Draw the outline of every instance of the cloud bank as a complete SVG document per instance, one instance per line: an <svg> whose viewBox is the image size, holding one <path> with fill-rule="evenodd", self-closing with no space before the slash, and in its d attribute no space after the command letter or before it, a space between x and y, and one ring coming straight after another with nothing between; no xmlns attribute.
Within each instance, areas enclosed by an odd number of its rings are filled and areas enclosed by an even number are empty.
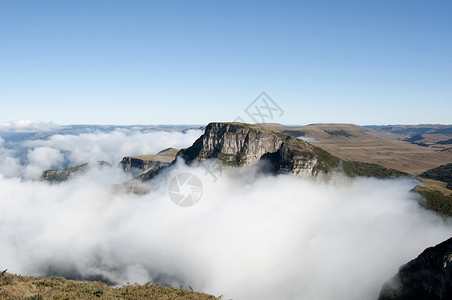
<svg viewBox="0 0 452 300"><path fill-rule="evenodd" d="M334 182L294 177L290 175L271 176L259 174L259 165L224 172L215 180L200 166L188 167L179 161L175 167L161 174L149 183L152 191L144 195L129 194L111 187L132 178L117 168L91 169L85 174L57 185L9 176L2 165L0 180L0 246L1 268L17 273L33 275L51 274L82 278L102 279L113 284L156 282L176 286L180 285L235 299L376 299L382 283L395 274L399 266L414 258L425 248L450 237L452 223L420 208L410 190L416 183L410 180L338 179ZM82 161L86 152L97 157L116 157L116 151L123 152L139 149L154 153L162 148L185 143L182 133L162 132L153 136L113 132L94 138L90 136L57 136L53 139L22 142L34 148L27 150L27 164L20 167L58 165L62 156L71 161ZM188 171L199 177L203 184L203 196L196 205L186 208L176 206L168 197L168 183L175 175ZM0 148L6 156L17 153L10 149ZM52 158L49 163L41 158L47 155Z"/></svg>
<svg viewBox="0 0 452 300"><path fill-rule="evenodd" d="M22 120L18 121L15 121L0 123L0 132L42 132L56 130L61 128L62 126L56 124L52 122L39 122L27 120Z"/></svg>
<svg viewBox="0 0 452 300"><path fill-rule="evenodd" d="M15 126L11 125L3 129L4 138L0 136L0 154L3 158L0 162L0 173L7 177L21 177L29 179L38 179L44 170L52 168L59 168L81 164L89 162L106 161L113 165L117 165L124 156L132 155L153 154L168 147L181 148L190 146L194 140L202 134L201 130L171 131L156 130L145 131L141 128L117 128L101 131L95 127L78 129L80 132L69 134L63 130L42 134L47 127L38 124L28 127L28 131L14 131ZM39 129L39 131L30 131L31 127Z"/></svg>

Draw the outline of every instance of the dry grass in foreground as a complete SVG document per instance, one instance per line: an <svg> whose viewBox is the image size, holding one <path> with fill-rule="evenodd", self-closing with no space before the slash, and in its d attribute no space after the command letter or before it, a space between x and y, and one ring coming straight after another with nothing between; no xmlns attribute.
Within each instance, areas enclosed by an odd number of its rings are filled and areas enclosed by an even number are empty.
<svg viewBox="0 0 452 300"><path fill-rule="evenodd" d="M155 299L162 300L175 299L179 300L192 299L200 300L209 299L221 299L210 295L192 291L194 290L177 289L155 285L150 283L143 285L134 284L116 288L112 288L101 282L81 281L68 280L62 277L32 277L9 274L5 272L0 272L0 299L17 300L48 300L90 299Z"/></svg>

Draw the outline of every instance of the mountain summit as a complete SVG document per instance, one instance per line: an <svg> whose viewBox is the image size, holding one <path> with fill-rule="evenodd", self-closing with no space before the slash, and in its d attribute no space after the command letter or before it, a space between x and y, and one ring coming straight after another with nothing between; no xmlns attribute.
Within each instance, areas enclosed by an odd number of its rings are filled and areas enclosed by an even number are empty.
<svg viewBox="0 0 452 300"><path fill-rule="evenodd" d="M331 171L339 165L340 159L319 148L299 139L283 133L270 130L260 126L242 123L211 123L206 126L205 133L195 141L191 147L181 150L177 155L184 159L186 163L190 164L212 158L218 159L223 165L232 167L249 165L264 160L270 162L275 173L284 173L291 172L297 175L316 175L320 173L327 173Z"/></svg>
<svg viewBox="0 0 452 300"><path fill-rule="evenodd" d="M232 167L249 165L263 160L269 162L273 172L277 174L290 172L296 175L309 175L313 176L335 172L343 173L349 176L365 176L381 178L396 176L404 176L408 174L395 170L386 168L376 164L352 161L344 161L324 150L298 138L278 131L274 131L261 126L242 123L219 123L208 124L203 135L197 139L191 147L182 150L177 154L189 164L212 158L218 159L223 165Z"/></svg>

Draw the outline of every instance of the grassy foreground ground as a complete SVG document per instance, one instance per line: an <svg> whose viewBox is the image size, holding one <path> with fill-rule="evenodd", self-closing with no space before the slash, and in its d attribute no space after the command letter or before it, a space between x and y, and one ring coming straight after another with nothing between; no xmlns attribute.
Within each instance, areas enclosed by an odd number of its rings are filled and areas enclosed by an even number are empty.
<svg viewBox="0 0 452 300"><path fill-rule="evenodd" d="M81 281L68 280L62 277L30 277L10 274L6 272L0 272L0 299L11 300L50 300L95 299L156 299L160 300L173 299L181 300L190 299L202 300L213 299L221 299L210 295L194 292L191 288L188 290L160 286L150 283L143 285L134 284L116 288L112 288L101 282Z"/></svg>

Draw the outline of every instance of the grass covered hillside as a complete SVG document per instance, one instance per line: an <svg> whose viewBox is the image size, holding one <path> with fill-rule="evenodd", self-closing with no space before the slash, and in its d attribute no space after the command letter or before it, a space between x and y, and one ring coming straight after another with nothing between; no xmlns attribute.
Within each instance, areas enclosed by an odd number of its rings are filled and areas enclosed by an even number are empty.
<svg viewBox="0 0 452 300"><path fill-rule="evenodd" d="M32 277L9 274L5 270L0 275L0 299L11 300L45 300L49 299L53 300L100 299L147 299L166 300L170 299L179 300L191 299L195 300L220 299L206 294L195 292L190 288L187 290L182 288L177 289L155 285L150 283L143 285L134 284L116 288L112 288L101 282L81 281L68 280L62 277Z"/></svg>
<svg viewBox="0 0 452 300"><path fill-rule="evenodd" d="M386 168L380 165L362 162L352 161L343 161L343 169L346 174L351 177L359 176L381 178L385 178L405 176L410 176L407 173L392 169Z"/></svg>
<svg viewBox="0 0 452 300"><path fill-rule="evenodd" d="M423 178L425 178L440 181L447 183L447 188L452 190L452 163L447 164L439 166L439 167L429 170L419 175Z"/></svg>
<svg viewBox="0 0 452 300"><path fill-rule="evenodd" d="M452 216L452 163L451 163L423 172L419 177L421 182L414 190L423 196L423 201L420 202L424 207L445 216Z"/></svg>

